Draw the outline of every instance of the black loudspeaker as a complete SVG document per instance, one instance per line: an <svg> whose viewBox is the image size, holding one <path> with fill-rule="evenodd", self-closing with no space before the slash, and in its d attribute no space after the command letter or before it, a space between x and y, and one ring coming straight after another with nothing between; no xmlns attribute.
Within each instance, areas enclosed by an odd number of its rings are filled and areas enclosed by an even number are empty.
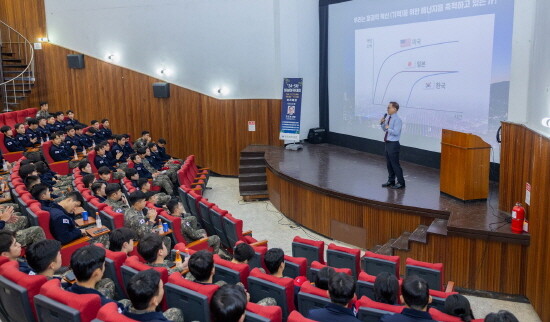
<svg viewBox="0 0 550 322"><path fill-rule="evenodd" d="M67 56L68 66L69 68L76 69L82 69L85 67L84 58L83 54L68 54Z"/></svg>
<svg viewBox="0 0 550 322"><path fill-rule="evenodd" d="M325 129L321 128L313 128L309 130L308 135L308 142L312 144L317 144L326 142L326 140L327 134Z"/></svg>
<svg viewBox="0 0 550 322"><path fill-rule="evenodd" d="M155 98L169 98L170 96L170 90L169 83L153 83L153 93Z"/></svg>

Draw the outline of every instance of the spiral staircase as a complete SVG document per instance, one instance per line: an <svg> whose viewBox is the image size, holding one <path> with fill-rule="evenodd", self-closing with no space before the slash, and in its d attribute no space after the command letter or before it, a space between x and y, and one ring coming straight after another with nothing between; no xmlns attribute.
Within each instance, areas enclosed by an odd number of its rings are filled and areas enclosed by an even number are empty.
<svg viewBox="0 0 550 322"><path fill-rule="evenodd" d="M0 55L1 59L0 70L0 107L2 112L8 112L18 107L23 100L30 94L35 82L34 53L33 44L26 39L23 35L2 21L0 21Z"/></svg>

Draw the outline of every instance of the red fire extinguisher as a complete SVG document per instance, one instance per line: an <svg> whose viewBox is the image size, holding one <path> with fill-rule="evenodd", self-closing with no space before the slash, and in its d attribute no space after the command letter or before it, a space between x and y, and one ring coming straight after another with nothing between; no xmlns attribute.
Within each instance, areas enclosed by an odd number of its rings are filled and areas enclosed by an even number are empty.
<svg viewBox="0 0 550 322"><path fill-rule="evenodd" d="M520 202L516 203L512 210L512 212L511 231L518 234L522 233L523 229L524 222L525 216L525 210Z"/></svg>

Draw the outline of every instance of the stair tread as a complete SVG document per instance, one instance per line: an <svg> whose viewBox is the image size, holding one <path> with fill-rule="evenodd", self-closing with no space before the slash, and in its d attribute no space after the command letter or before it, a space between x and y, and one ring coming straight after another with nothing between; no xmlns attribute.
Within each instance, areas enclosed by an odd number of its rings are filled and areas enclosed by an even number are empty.
<svg viewBox="0 0 550 322"><path fill-rule="evenodd" d="M10 64L4 65L3 63L3 68L24 68L28 67L28 65L20 64Z"/></svg>
<svg viewBox="0 0 550 322"><path fill-rule="evenodd" d="M263 156L242 156L241 155L240 160L263 160L266 158Z"/></svg>
<svg viewBox="0 0 550 322"><path fill-rule="evenodd" d="M428 233L447 236L447 226L448 220L442 219L434 219L432 223L430 225L427 231Z"/></svg>
<svg viewBox="0 0 550 322"><path fill-rule="evenodd" d="M239 194L242 196L249 196L264 195L268 195L268 191L266 190L258 190L256 191L244 191Z"/></svg>
<svg viewBox="0 0 550 322"><path fill-rule="evenodd" d="M392 244L397 240L393 238L386 243L387 244L382 245L378 251L376 253L378 254L391 256L393 255L393 251Z"/></svg>
<svg viewBox="0 0 550 322"><path fill-rule="evenodd" d="M239 183L239 186L246 186L263 185L267 185L267 181L258 181L254 182L245 182Z"/></svg>
<svg viewBox="0 0 550 322"><path fill-rule="evenodd" d="M414 232L410 235L409 240L409 241L413 241L422 243L426 243L427 239L427 231L429 227L425 225L419 225Z"/></svg>
<svg viewBox="0 0 550 322"><path fill-rule="evenodd" d="M9 52L2 52L1 55L4 56L13 56L13 53Z"/></svg>
<svg viewBox="0 0 550 322"><path fill-rule="evenodd" d="M267 166L263 165L256 165L252 164L254 165L240 165L239 168L264 168Z"/></svg>
<svg viewBox="0 0 550 322"><path fill-rule="evenodd" d="M376 245L371 249L370 250L371 252L375 253L379 252L377 251L383 246L381 245Z"/></svg>
<svg viewBox="0 0 550 322"><path fill-rule="evenodd" d="M402 235L397 238L394 243L392 243L391 247L400 250L408 250L409 248L409 240L411 233L409 232L403 232Z"/></svg>
<svg viewBox="0 0 550 322"><path fill-rule="evenodd" d="M243 174L239 174L239 177L247 178L252 177L266 177L266 174L264 173L241 173Z"/></svg>

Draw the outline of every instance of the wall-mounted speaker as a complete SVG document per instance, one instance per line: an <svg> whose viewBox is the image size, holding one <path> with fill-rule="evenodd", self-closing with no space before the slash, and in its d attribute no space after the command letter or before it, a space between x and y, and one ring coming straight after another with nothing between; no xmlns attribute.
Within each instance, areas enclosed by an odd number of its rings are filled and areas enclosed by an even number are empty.
<svg viewBox="0 0 550 322"><path fill-rule="evenodd" d="M84 55L82 54L68 54L67 56L68 66L69 68L76 69L83 69L85 66L84 59Z"/></svg>
<svg viewBox="0 0 550 322"><path fill-rule="evenodd" d="M170 96L170 88L169 83L153 83L153 93L155 98L169 98Z"/></svg>

